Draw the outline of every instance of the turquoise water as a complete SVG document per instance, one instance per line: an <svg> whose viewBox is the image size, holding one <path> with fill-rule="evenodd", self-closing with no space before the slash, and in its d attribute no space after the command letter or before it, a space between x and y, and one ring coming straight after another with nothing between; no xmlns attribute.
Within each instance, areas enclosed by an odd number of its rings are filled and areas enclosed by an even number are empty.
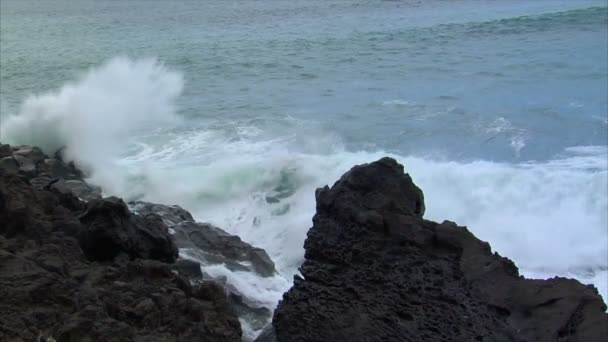
<svg viewBox="0 0 608 342"><path fill-rule="evenodd" d="M608 286L608 195L608 3L604 1L176 1L67 1L45 2L2 0L0 10L0 89L3 141L37 143L50 149L66 144L73 158L93 171L91 181L101 184L108 194L182 204L201 220L210 221L269 251L284 277L268 284L229 273L232 281L250 289L264 305L272 306L289 283L303 257L302 245L314 211L314 188L333 182L351 166L389 154L402 162L425 192L428 219L449 219L465 225L501 253L514 259L528 277L545 277L560 274L596 284L606 298Z"/></svg>

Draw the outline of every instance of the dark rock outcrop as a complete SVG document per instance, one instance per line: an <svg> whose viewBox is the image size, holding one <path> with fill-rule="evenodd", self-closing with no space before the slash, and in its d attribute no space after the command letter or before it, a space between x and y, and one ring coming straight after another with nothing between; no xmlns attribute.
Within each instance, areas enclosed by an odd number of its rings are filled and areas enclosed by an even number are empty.
<svg viewBox="0 0 608 342"><path fill-rule="evenodd" d="M197 260L179 259L173 268L183 274L187 274L196 281L201 279L210 280L222 285L228 294L229 303L244 324L248 336L243 336L246 340L252 332L260 330L269 323L272 317L272 308L244 294L224 276L212 276L200 269L213 266L222 265L231 271L250 272L254 276L265 278L277 275L274 263L263 249L257 248L243 241L237 236L232 235L215 226L204 223L197 223L189 212L177 205L164 205L141 201L129 202L129 208L139 215L158 214L169 228L175 239L176 245L180 248L182 257Z"/></svg>
<svg viewBox="0 0 608 342"><path fill-rule="evenodd" d="M465 228L447 221L440 224L422 219L424 204L422 193L394 160L385 158L376 162L355 167L343 176L331 189L326 187L317 191L317 212L305 243L305 261L301 268L302 278L296 276L293 288L287 292L275 311L273 323L277 341L571 341L604 341L608 333L608 318L605 305L594 286L586 286L573 279L528 280L520 276L513 262L491 251L489 244L479 240ZM265 337L272 339L272 328L268 328Z"/></svg>
<svg viewBox="0 0 608 342"><path fill-rule="evenodd" d="M47 156L37 154L37 150L24 147L10 148L0 145L0 155L12 159L15 152L35 165L34 170L20 168L15 172L0 168L0 341L35 341L38 335L53 336L59 341L240 341L242 329L222 285L200 280L193 286L183 271L174 272L169 263L177 258L177 249L160 216L150 213L143 215L133 215L121 200L114 198L90 200L87 204L72 193L53 186L57 181L51 174L42 171ZM72 167L62 162L62 170Z"/></svg>
<svg viewBox="0 0 608 342"><path fill-rule="evenodd" d="M7 173L16 174L25 179L34 187L41 189L49 186L60 192L67 193L71 193L83 200L101 199L101 188L91 185L84 181L84 174L72 163L66 163L57 158L50 158L43 153L39 148L25 145L21 146L0 145L0 169Z"/></svg>
<svg viewBox="0 0 608 342"><path fill-rule="evenodd" d="M263 249L254 247L247 243L242 241L238 236L231 235L219 228L205 223L184 222L172 227L175 231L174 237L179 248L190 249L200 260L204 260L206 264L223 264L229 269L239 271L251 271L256 273L263 277L268 277L272 276L276 273L274 263Z"/></svg>
<svg viewBox="0 0 608 342"><path fill-rule="evenodd" d="M143 216L153 213L160 216L165 224L169 227L172 227L183 222L195 222L193 217L188 211L177 205L165 205L141 201L135 201L133 202L129 202L129 207L136 213Z"/></svg>
<svg viewBox="0 0 608 342"><path fill-rule="evenodd" d="M79 242L85 254L89 259L97 261L110 261L122 253L127 255L131 258L155 259L171 263L177 259L178 251L160 216L151 213L145 216L133 215L122 200L115 197L111 197L100 200L94 200L87 203L86 210L78 217L83 226L78 238Z"/></svg>
<svg viewBox="0 0 608 342"><path fill-rule="evenodd" d="M46 186L49 186L55 190L64 193L71 193L75 196L85 201L98 200L102 198L101 194L102 194L101 188L89 184L81 180L74 180L76 179L69 180L61 179L55 180L51 179ZM38 179L44 179L44 176L30 180L30 183L35 186L37 185L34 182ZM42 182L38 184L43 184Z"/></svg>

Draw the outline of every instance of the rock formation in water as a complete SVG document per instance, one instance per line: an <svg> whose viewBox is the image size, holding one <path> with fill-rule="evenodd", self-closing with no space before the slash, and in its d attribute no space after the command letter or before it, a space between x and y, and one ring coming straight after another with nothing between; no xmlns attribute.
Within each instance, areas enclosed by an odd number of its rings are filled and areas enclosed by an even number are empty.
<svg viewBox="0 0 608 342"><path fill-rule="evenodd" d="M139 201L129 203L133 211L144 216L153 213L159 215L172 232L176 244L180 249L182 256L190 259L181 259L176 267L189 274L197 281L201 279L213 280L224 287L228 294L229 302L243 322L247 324L251 330L258 331L269 323L272 317L272 309L243 294L241 290L227 281L226 277L213 277L200 271L201 266L198 262L202 263L203 267L221 265L232 271L249 272L253 276L268 278L276 275L275 265L266 252L243 241L237 236L231 235L219 228L209 224L196 222L189 212L176 205L171 206Z"/></svg>
<svg viewBox="0 0 608 342"><path fill-rule="evenodd" d="M0 144L0 341L35 341L38 335L53 336L60 342L71 341L241 341L241 326L223 287L215 282L198 281L193 284L187 277L193 270L170 264L178 257L177 248L161 216L151 212L139 215L130 212L122 200L115 198L102 199L100 190L83 182L81 171L57 158L48 158L39 149L27 146L15 147Z"/></svg>
<svg viewBox="0 0 608 342"><path fill-rule="evenodd" d="M573 279L556 278L545 280L523 279L512 261L492 252L488 243L479 240L465 228L447 221L440 224L423 219L424 203L422 192L403 171L403 167L391 159L385 158L373 163L354 167L331 188L326 187L316 192L317 212L305 243L305 261L301 267L302 278L296 276L293 288L287 292L275 311L272 325L278 342L299 341L522 341L604 341L608 334L608 318L605 305L594 286L586 286ZM270 326L258 341L272 341L275 337Z"/></svg>

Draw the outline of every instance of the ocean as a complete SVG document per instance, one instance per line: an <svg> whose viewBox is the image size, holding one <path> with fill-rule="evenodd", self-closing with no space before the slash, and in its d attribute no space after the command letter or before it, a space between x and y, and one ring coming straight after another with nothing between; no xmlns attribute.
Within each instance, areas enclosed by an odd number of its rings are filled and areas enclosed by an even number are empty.
<svg viewBox="0 0 608 342"><path fill-rule="evenodd" d="M399 160L424 192L428 219L456 221L490 243L495 251L514 260L526 277L567 276L596 285L606 301L608 289L608 1L439 1L316 0L170 1L1 1L0 6L0 141L41 145L49 152L66 145L68 156L90 172L90 181L103 187L105 194L184 206L199 220L212 223L267 251L281 273L269 281L217 267L206 270L211 274L226 275L229 281L271 308L289 286L303 258L303 242L315 211L314 189L335 182L350 167L388 155Z"/></svg>

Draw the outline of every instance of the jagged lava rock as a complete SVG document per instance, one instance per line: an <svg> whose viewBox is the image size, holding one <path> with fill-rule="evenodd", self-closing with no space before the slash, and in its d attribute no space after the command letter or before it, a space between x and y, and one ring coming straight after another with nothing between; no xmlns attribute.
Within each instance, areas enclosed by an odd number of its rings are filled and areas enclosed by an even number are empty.
<svg viewBox="0 0 608 342"><path fill-rule="evenodd" d="M519 276L517 267L508 259L492 253L489 244L479 240L465 228L447 221L441 224L422 219L424 204L422 193L397 162L388 157L375 162L354 167L330 188L316 190L317 211L305 243L305 261L301 267L302 278L295 276L293 287L284 296L274 313L273 324L277 341L557 341L604 341L608 333L608 318L605 305L595 288L570 279L529 280ZM267 329L265 338L272 337L272 329Z"/></svg>
<svg viewBox="0 0 608 342"><path fill-rule="evenodd" d="M70 193L59 192L49 187L38 188L31 185L27 178L0 170L0 341L35 341L39 333L56 337L58 341L218 341L235 342L241 340L241 330L238 318L229 304L223 288L215 283L199 282L194 288L188 279L174 273L165 261L175 260L176 249L160 217L152 214L142 217L130 214L123 202L117 199L97 200L85 204ZM107 249L113 252L99 252ZM129 258L119 258L122 254Z"/></svg>
<svg viewBox="0 0 608 342"><path fill-rule="evenodd" d="M206 268L211 266L222 265L231 271L249 272L254 276L265 278L276 275L274 263L263 249L257 248L243 241L237 236L232 235L210 224L197 223L189 212L177 205L165 205L141 201L128 202L131 210L140 215L158 214L174 235L177 245L181 250L181 257L196 259L197 261L186 259L178 260L173 268L182 274L189 275L191 279L210 279L222 285L228 293L229 302L243 323L251 330L260 330L269 323L272 317L272 308L244 294L235 284L231 284L225 276L213 276L201 271L201 267ZM244 336L245 340L250 336Z"/></svg>
<svg viewBox="0 0 608 342"><path fill-rule="evenodd" d="M183 222L195 222L193 217L188 211L177 205L165 205L142 201L129 202L129 207L138 214L144 216L151 213L157 214L162 218L164 223L169 227L171 227Z"/></svg>
<svg viewBox="0 0 608 342"><path fill-rule="evenodd" d="M166 262L173 262L177 259L178 251L160 216L153 214L148 214L144 216L132 214L126 205L120 198L110 197L105 199L88 201L86 210L78 217L84 227L78 238L84 252L91 260L104 261L112 260L122 252L132 258L143 258L160 260Z"/></svg>

